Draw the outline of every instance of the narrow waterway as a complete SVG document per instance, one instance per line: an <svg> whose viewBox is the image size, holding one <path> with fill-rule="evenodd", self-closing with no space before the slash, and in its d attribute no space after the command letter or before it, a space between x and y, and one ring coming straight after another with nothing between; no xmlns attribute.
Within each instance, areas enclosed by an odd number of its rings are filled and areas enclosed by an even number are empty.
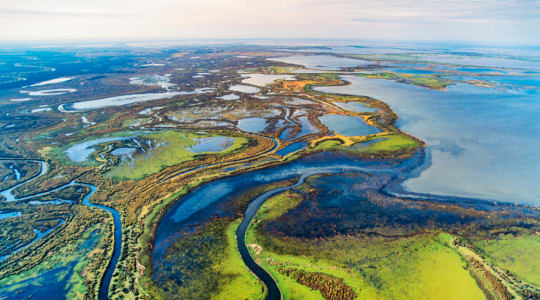
<svg viewBox="0 0 540 300"><path fill-rule="evenodd" d="M15 189L46 174L48 169L46 162L39 160L27 160L40 163L40 172L36 175L2 191L0 191L0 195L4 196L8 202L19 201L42 196L65 188L71 186L85 186L90 188L90 192L85 195L82 202L84 205L95 208L102 209L110 213L113 217L114 231L114 244L112 256L108 264L104 275L100 283L98 298L100 300L104 300L109 299L108 293L113 274L120 257L122 242L122 226L119 213L114 209L106 206L90 202L90 199L97 189L97 187L91 184L72 181L70 183L59 186L50 190L21 197L16 197L11 193ZM9 257L9 256L26 248L40 239L48 235L63 224L65 220L62 220L57 226L37 235L37 237L27 244L14 250L10 254L0 257L0 261L1 261Z"/></svg>
<svg viewBox="0 0 540 300"><path fill-rule="evenodd" d="M160 222L156 231L153 253L154 269L154 279L159 280L165 280L171 276L167 271L167 262L164 258L166 249L183 236L185 232L189 232L194 225L204 223L220 214L221 207L229 207L233 204L228 202L239 195L255 187L276 182L298 178L294 185L278 188L262 194L252 200L247 206L243 220L236 232L239 251L244 262L249 268L268 288L268 294L267 299L281 299L281 294L276 283L270 275L253 260L246 247L245 238L248 227L260 206L270 197L288 189L301 185L305 179L313 175L324 174L354 172L360 172L370 174L389 174L398 176L408 172L416 167L423 158L421 153L408 160L383 161L361 160L351 156L333 153L320 153L304 157L295 161L281 165L232 176L213 181L194 189L169 209ZM182 276L182 274L175 274L175 276ZM222 214L228 214L224 210Z"/></svg>

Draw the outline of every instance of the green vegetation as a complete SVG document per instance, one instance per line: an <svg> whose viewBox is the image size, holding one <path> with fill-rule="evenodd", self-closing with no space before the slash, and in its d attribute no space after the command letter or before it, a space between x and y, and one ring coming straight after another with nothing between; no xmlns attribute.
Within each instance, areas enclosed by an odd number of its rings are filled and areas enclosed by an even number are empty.
<svg viewBox="0 0 540 300"><path fill-rule="evenodd" d="M350 141L344 141L339 137L327 139L317 143L310 151L327 151L342 150L364 155L386 155L408 153L417 149L420 145L420 143L414 139L402 134L390 134L388 135L383 135L375 136L366 140L361 140L355 141L353 137ZM350 146L346 145L349 143L354 143Z"/></svg>
<svg viewBox="0 0 540 300"><path fill-rule="evenodd" d="M428 234L396 239L382 238L340 237L321 240L309 240L289 238L282 239L261 231L262 226L269 218L274 218L280 213L274 210L284 211L280 206L287 193L270 198L261 208L248 231L247 241L252 255L277 281L285 299L320 299L324 297L319 290L314 290L300 283L297 276L288 276L284 270L292 269L303 274L323 274L334 280L327 280L328 288L340 289L334 293L345 292L349 286L360 299L483 299L484 295L466 269L466 264L461 258L448 244L452 237L446 234ZM336 278L343 280L342 284L336 284Z"/></svg>
<svg viewBox="0 0 540 300"><path fill-rule="evenodd" d="M403 81L407 83L432 89L444 89L448 86L452 84L452 80L445 79L438 76L432 75L416 75L403 73L387 72L372 74L360 74L359 76L376 79L383 79L398 80Z"/></svg>
<svg viewBox="0 0 540 300"><path fill-rule="evenodd" d="M96 286L98 283L93 276L96 260L102 250L103 245L102 236L103 225L97 224L83 231L73 240L66 244L65 241L49 254L46 260L33 267L18 273L5 277L0 280L0 292L5 293L17 293L29 289L33 289L37 286L47 287L51 285L66 291L66 298L71 299L91 299L94 292L89 284Z"/></svg>
<svg viewBox="0 0 540 300"><path fill-rule="evenodd" d="M505 269L513 273L519 278L529 283L540 286L540 235L524 235L520 236L508 235L502 235L496 239L486 240L474 240L473 243L487 259L496 265Z"/></svg>
<svg viewBox="0 0 540 300"><path fill-rule="evenodd" d="M131 164L125 161L120 163L107 174L114 178L128 180L126 179L136 180L155 173L166 167L175 165L184 162L192 160L201 155L187 150L187 148L195 144L197 138L207 137L211 135L199 135L177 131L162 131L155 133L142 136L144 138L151 139L155 145L160 144L164 145L152 150L151 154L143 154L134 156L135 161ZM234 144L219 153L224 154L232 152L239 149L249 141L243 137L234 137Z"/></svg>
<svg viewBox="0 0 540 300"><path fill-rule="evenodd" d="M224 257L221 262L213 267L213 269L216 273L220 273L224 278L230 278L230 280L222 285L218 294L213 295L212 298L216 300L221 299L230 299L232 294L239 299L263 299L265 295L265 288L253 274L249 270L245 265L238 251L236 240L236 229L242 220L238 219L228 225L226 230L227 244Z"/></svg>
<svg viewBox="0 0 540 300"><path fill-rule="evenodd" d="M248 143L248 139L244 137L233 137L234 143L221 152L194 153L188 150L189 147L195 145L198 138L217 136L213 134L198 134L182 131L166 130L155 132L141 132L125 131L105 135L71 143L66 146L51 148L48 153L63 163L69 165L96 166L100 162L108 162L97 154L101 152L107 155L110 160L115 164L106 175L115 179L126 180L137 180L160 171L164 168L199 158L200 159L206 155L213 154L225 155L238 150ZM121 141L106 142L102 144L93 146L96 150L84 162L78 163L72 161L65 153L66 149L76 144L99 138L109 138L112 137L128 137L133 138ZM113 148L106 148L107 144L113 144L117 147L131 147L139 149L130 157L134 160L121 160L116 156L109 154Z"/></svg>
<svg viewBox="0 0 540 300"><path fill-rule="evenodd" d="M164 280L159 284L168 299L172 295L180 295L182 299L229 299L230 295L238 296L238 299L262 299L264 295L264 289L257 279L243 263L237 248L235 237L235 232L240 220L232 222L228 219L221 219L208 223L186 238L182 238L167 250L164 258L166 263L175 262L170 271L180 277L181 281L175 281Z"/></svg>

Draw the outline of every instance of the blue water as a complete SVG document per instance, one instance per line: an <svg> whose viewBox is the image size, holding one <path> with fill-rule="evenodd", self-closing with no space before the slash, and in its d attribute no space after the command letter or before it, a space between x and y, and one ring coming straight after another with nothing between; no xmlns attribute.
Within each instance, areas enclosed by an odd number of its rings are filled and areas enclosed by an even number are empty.
<svg viewBox="0 0 540 300"><path fill-rule="evenodd" d="M72 161L80 163L86 161L91 153L95 151L93 147L99 144L112 142L117 141L130 139L132 137L109 137L107 138L101 138L90 140L75 144L66 149L65 152L66 154Z"/></svg>
<svg viewBox="0 0 540 300"><path fill-rule="evenodd" d="M399 114L398 126L405 131L427 142L428 159L423 167L424 171L416 178L408 179L403 186L410 191L421 193L436 193L444 195L474 197L540 205L540 186L537 179L540 178L540 157L537 152L540 147L540 103L537 96L496 90L461 84L450 86L447 91L429 90L406 84L388 80L368 79L355 76L343 76L352 85L335 87L321 87L316 90L332 93L342 93L356 95L365 95L384 100Z"/></svg>
<svg viewBox="0 0 540 300"><path fill-rule="evenodd" d="M200 138L196 140L196 144L186 149L189 151L197 153L212 152L219 152L227 149L233 145L235 140L231 137L219 136L215 136L211 137L206 137Z"/></svg>
<svg viewBox="0 0 540 300"><path fill-rule="evenodd" d="M122 226L120 216L118 212L114 209L103 205L97 204L90 202L90 198L97 189L94 185L82 183L75 183L77 184L86 186L90 188L90 192L84 197L82 202L87 206L94 207L105 210L111 214L113 217L114 232L113 230L114 238L113 253L99 287L98 300L104 300L109 299L108 294L109 289L113 274L115 270L119 260L121 254L122 238Z"/></svg>
<svg viewBox="0 0 540 300"><path fill-rule="evenodd" d="M304 66L308 68L327 70L339 70L345 67L351 67L364 66L370 64L370 62L365 60L359 59L355 59L325 55L299 55L295 56L272 58L268 60L282 62L291 63Z"/></svg>
<svg viewBox="0 0 540 300"><path fill-rule="evenodd" d="M398 172L402 169L410 168L409 163L415 163L415 159L408 160L402 165L398 162L376 161L360 161L344 154L328 153L320 153L307 156L286 164L245 173L216 180L196 188L183 197L170 208L160 221L156 230L153 253L153 257L156 270L155 277L168 276L159 272L159 267L166 249L180 237L186 228L193 228L186 224L199 224L204 223L204 218L208 220L220 214L228 214L227 209L232 205L226 201L231 201L235 195L239 195L252 187L268 183L295 178L304 174L312 174L329 172L329 170L356 171L383 172ZM389 166L395 167L399 165L390 171Z"/></svg>
<svg viewBox="0 0 540 300"><path fill-rule="evenodd" d="M264 130L267 126L266 121L264 118L252 117L254 118L249 118L239 119L237 127L240 129L247 132L258 133L264 131Z"/></svg>
<svg viewBox="0 0 540 300"><path fill-rule="evenodd" d="M343 115L330 114L318 117L321 121L329 130L337 132L339 134L347 136L361 136L373 134L380 132L380 130L376 127L371 126L363 122L361 118Z"/></svg>
<svg viewBox="0 0 540 300"><path fill-rule="evenodd" d="M308 143L306 142L295 142L276 152L278 155L285 156L289 154L297 151L306 147L307 147Z"/></svg>
<svg viewBox="0 0 540 300"><path fill-rule="evenodd" d="M295 138L299 138L305 135L315 133L319 131L317 127L316 127L309 121L308 117L304 116L299 118L301 129L300 133L297 134L296 137L291 137L291 139Z"/></svg>
<svg viewBox="0 0 540 300"><path fill-rule="evenodd" d="M20 216L23 214L20 212L4 212L0 211L0 220L14 217Z"/></svg>
<svg viewBox="0 0 540 300"><path fill-rule="evenodd" d="M333 102L333 104L350 111L357 112L374 112L378 110L377 108L369 107L362 103L352 101L350 102Z"/></svg>

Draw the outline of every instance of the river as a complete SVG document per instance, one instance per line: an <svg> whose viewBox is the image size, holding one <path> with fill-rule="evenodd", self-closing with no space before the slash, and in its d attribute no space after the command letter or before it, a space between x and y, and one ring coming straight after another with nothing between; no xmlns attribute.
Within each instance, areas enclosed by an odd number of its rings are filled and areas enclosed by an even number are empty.
<svg viewBox="0 0 540 300"><path fill-rule="evenodd" d="M104 275L100 283L98 297L99 300L104 300L109 299L108 293L113 274L121 254L122 238L122 226L119 213L114 209L106 206L90 202L90 199L97 189L97 187L91 184L78 182L74 181L46 191L17 198L12 193L13 190L21 186L37 179L47 173L48 168L45 161L37 160L27 160L40 163L40 171L38 174L0 192L0 194L6 198L6 201L19 201L41 196L60 190L69 186L85 186L90 188L90 192L85 195L82 202L84 205L95 208L102 209L110 213L113 217L114 229L114 241L112 257L109 261ZM37 234L36 238L29 243L23 246L13 250L12 254L0 257L0 261L7 259L10 255L26 248L40 239L48 235L63 224L65 220L61 220L59 224L53 228L42 233ZM57 291L63 295L64 291Z"/></svg>

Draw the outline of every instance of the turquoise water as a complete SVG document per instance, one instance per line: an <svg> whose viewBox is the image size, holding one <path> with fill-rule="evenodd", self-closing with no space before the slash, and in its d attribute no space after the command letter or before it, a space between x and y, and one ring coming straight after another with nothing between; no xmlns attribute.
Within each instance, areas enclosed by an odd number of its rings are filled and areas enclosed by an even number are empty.
<svg viewBox="0 0 540 300"><path fill-rule="evenodd" d="M332 114L325 115L318 117L321 121L329 130L337 132L339 134L347 136L361 136L373 134L380 132L378 128L368 125L362 121L362 119L355 117L342 115Z"/></svg>
<svg viewBox="0 0 540 300"><path fill-rule="evenodd" d="M0 220L3 219L5 219L15 217L22 215L22 213L20 212L4 212L0 211Z"/></svg>

